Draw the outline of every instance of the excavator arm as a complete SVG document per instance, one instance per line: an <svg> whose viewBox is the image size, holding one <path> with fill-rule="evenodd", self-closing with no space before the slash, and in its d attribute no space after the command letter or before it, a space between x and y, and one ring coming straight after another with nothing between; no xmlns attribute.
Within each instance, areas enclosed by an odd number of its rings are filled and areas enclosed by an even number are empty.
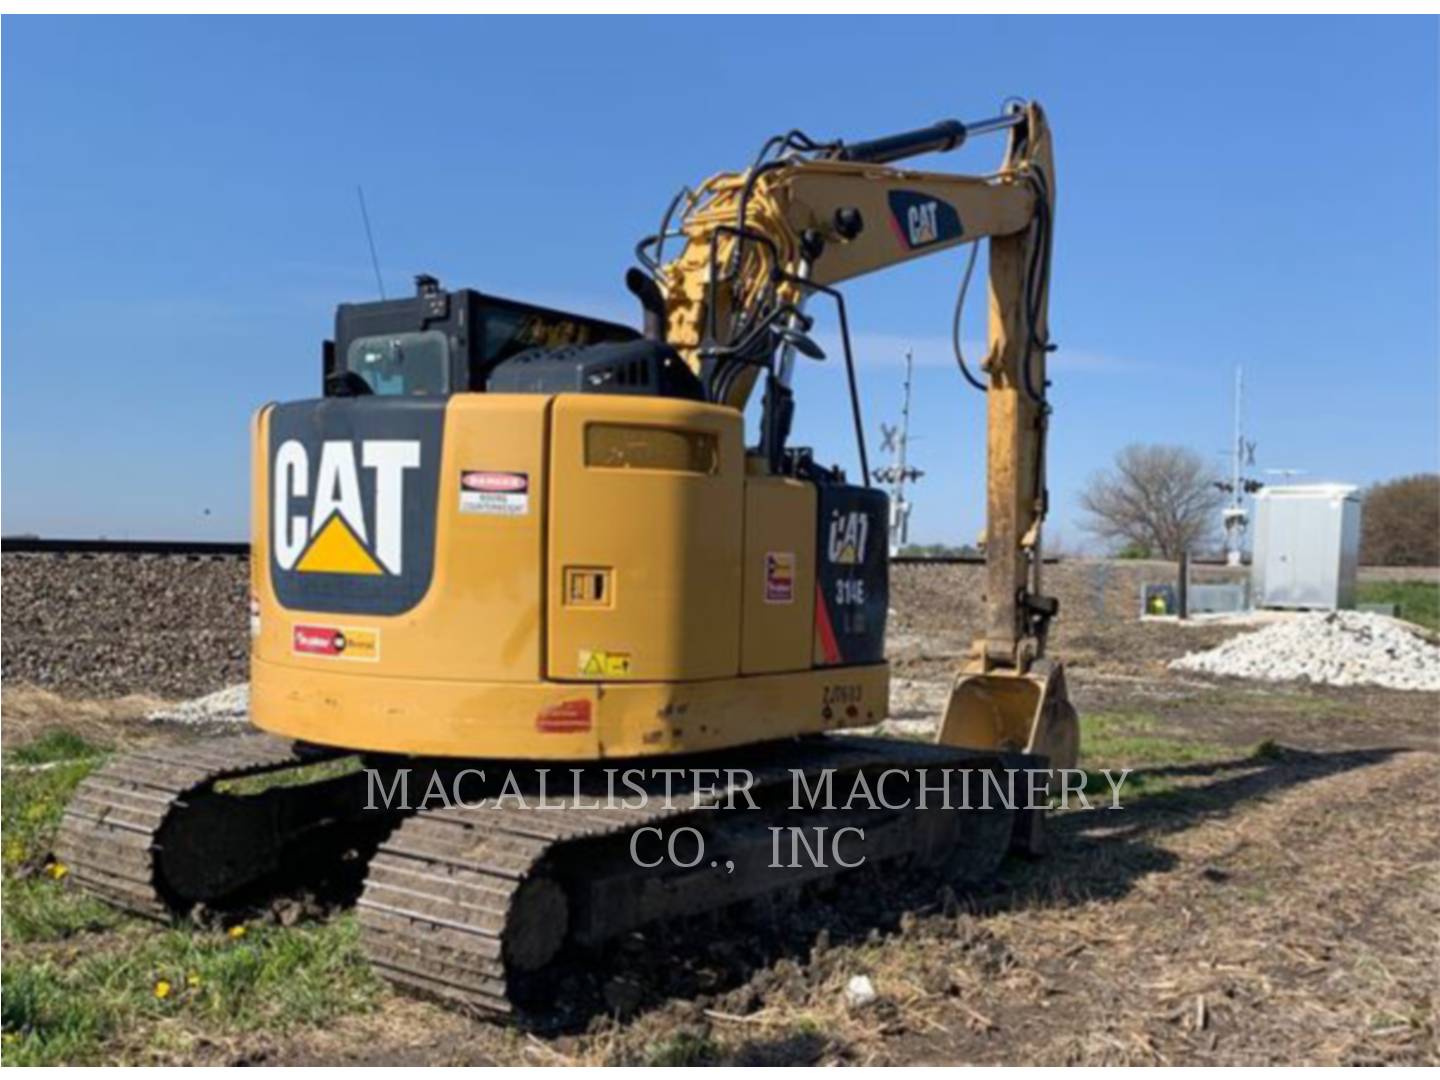
<svg viewBox="0 0 1440 1080"><path fill-rule="evenodd" d="M836 298L849 362L848 326L835 284L967 244L989 240L989 344L977 382L987 394L987 622L973 654L956 680L938 738L948 744L1044 752L1055 766L1073 765L1078 747L1075 712L1067 702L1061 666L1044 658L1046 631L1058 605L1042 591L1041 527L1046 511L1045 468L1049 266L1055 192L1052 141L1042 108L1030 102L1013 106L1002 116L970 125L952 121L863 143L818 143L797 132L771 140L750 170L718 175L677 197L657 234L638 249L654 276L631 283L648 311L651 335L664 337L704 381L713 399L743 409L760 377L767 383L762 431L773 469L788 431L793 368L797 352L815 355L805 305L819 293ZM1000 169L985 177L905 170L895 163L923 153L954 150L974 135L1006 131L1007 150ZM681 242L679 254L667 262L661 257L666 241Z"/></svg>

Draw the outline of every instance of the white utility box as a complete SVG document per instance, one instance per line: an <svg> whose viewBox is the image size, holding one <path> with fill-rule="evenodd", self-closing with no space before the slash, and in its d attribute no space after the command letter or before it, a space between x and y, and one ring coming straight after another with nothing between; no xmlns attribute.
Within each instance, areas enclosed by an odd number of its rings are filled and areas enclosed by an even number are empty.
<svg viewBox="0 0 1440 1080"><path fill-rule="evenodd" d="M1264 487L1256 494L1252 580L1253 593L1257 607L1329 610L1354 607L1360 536L1361 503L1355 487L1339 483Z"/></svg>

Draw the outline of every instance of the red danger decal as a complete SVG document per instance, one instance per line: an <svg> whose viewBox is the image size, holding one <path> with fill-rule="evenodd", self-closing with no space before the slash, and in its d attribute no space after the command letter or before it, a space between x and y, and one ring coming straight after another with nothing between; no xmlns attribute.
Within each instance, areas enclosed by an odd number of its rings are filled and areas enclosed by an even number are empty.
<svg viewBox="0 0 1440 1080"><path fill-rule="evenodd" d="M588 699L567 701L545 707L536 716L536 731L547 733L569 733L590 731L591 725L591 703Z"/></svg>
<svg viewBox="0 0 1440 1080"><path fill-rule="evenodd" d="M528 491L528 475L524 473L478 471L462 472L461 481L462 488L474 491L507 493Z"/></svg>

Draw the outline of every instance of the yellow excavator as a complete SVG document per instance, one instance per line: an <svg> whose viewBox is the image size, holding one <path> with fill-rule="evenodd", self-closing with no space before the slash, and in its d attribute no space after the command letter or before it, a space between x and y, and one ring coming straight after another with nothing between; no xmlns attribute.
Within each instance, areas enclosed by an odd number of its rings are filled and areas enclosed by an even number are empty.
<svg viewBox="0 0 1440 1080"><path fill-rule="evenodd" d="M995 784L1018 769L1074 766L1079 735L1060 666L1043 656L1055 602L1041 591L1041 524L1045 514L1047 310L1055 195L1051 137L1040 105L1020 101L980 123L949 122L865 142L818 141L796 130L767 140L749 169L719 174L675 197L626 280L643 310L643 330L418 279L414 297L341 305L323 353L323 397L261 407L252 424L251 733L121 755L85 780L65 813L57 852L73 881L130 910L161 919L233 902L346 857L365 875L356 900L366 955L394 983L488 1014L515 1011L568 949L597 949L634 930L827 881L857 865L903 863L955 878L989 874L1009 848L1037 849L1044 812L932 799L937 776L978 775ZM870 482L842 281L983 239L989 239L989 352L974 369L961 372L988 397L987 622L954 686L934 744L852 733L886 717L887 497ZM790 442L797 364L824 356L810 329L832 309L849 382L861 473L852 478ZM1001 168L985 177L914 171L898 163L994 132L1008 142ZM747 439L747 405L758 388L759 410Z"/></svg>

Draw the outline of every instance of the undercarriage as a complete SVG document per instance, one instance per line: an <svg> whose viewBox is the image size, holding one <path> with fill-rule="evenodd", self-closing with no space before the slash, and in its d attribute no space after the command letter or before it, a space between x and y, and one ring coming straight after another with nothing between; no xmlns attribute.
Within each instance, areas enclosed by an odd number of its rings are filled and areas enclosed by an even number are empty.
<svg viewBox="0 0 1440 1080"><path fill-rule="evenodd" d="M162 921L198 915L257 895L353 877L364 953L379 972L400 988L479 1014L522 1018L544 1012L554 970L636 933L756 904L782 905L861 872L917 871L954 884L990 878L1010 847L1034 844L1039 810L1027 810L1026 770L1044 763L1031 755L989 754L890 739L841 735L791 740L745 751L667 760L662 770L621 762L575 766L366 757L288 742L257 733L120 756L83 782L64 818L57 853L76 883L121 908Z"/></svg>

